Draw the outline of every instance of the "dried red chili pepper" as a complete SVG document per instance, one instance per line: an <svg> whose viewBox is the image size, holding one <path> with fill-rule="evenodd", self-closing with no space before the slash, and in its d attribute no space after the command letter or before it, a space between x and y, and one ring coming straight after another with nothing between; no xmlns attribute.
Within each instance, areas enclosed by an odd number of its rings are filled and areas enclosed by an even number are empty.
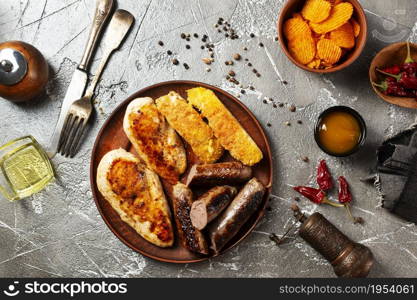
<svg viewBox="0 0 417 300"><path fill-rule="evenodd" d="M400 65L394 65L392 66L383 68L382 71L390 74L396 75L400 74L402 70L401 69Z"/></svg>
<svg viewBox="0 0 417 300"><path fill-rule="evenodd" d="M392 77L388 77L383 81L379 84L373 82L372 84L377 87L381 89L382 92L386 95L404 97L412 97L412 98L417 96L417 91L415 90L408 90L406 89L393 78Z"/></svg>
<svg viewBox="0 0 417 300"><path fill-rule="evenodd" d="M378 72L384 75L389 76L395 79L399 84L405 88L410 89L416 90L417 88L417 78L415 75L411 75L406 72L403 72L397 75L391 74L383 71L379 69L376 69Z"/></svg>
<svg viewBox="0 0 417 300"><path fill-rule="evenodd" d="M330 173L327 167L325 160L321 160L318 167L317 172L317 177L316 179L320 189L324 191L326 191L330 190L333 186L332 178Z"/></svg>
<svg viewBox="0 0 417 300"><path fill-rule="evenodd" d="M352 196L349 189L349 186L345 177L341 176L338 179L339 184L338 197L339 202L343 204L348 203L350 203L352 200Z"/></svg>
<svg viewBox="0 0 417 300"><path fill-rule="evenodd" d="M360 217L354 217L351 212L349 203L352 201L352 195L349 189L349 185L345 177L341 176L338 179L339 184L338 197L339 202L343 204L345 207L349 216L353 221L356 225L356 223L363 224L364 220Z"/></svg>
<svg viewBox="0 0 417 300"><path fill-rule="evenodd" d="M302 195L307 198L311 201L317 204L319 204L323 203L323 202L326 197L326 195L322 190L310 187L302 186L297 186L293 188L293 189Z"/></svg>
<svg viewBox="0 0 417 300"><path fill-rule="evenodd" d="M307 198L314 203L319 204L325 203L336 207L343 207L343 205L334 202L329 200L327 197L325 192L319 189L303 186L297 186L293 188L293 189L298 192L302 195Z"/></svg>

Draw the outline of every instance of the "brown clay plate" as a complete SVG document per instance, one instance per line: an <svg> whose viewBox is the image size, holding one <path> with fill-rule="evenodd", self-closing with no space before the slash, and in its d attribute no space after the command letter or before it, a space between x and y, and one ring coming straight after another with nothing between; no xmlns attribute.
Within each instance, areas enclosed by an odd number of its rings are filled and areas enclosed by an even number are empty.
<svg viewBox="0 0 417 300"><path fill-rule="evenodd" d="M129 226L121 220L119 216L102 196L98 190L96 183L96 173L99 162L106 153L114 149L121 148L134 152L131 145L124 132L122 124L126 108L131 101L139 97L151 97L155 99L166 94L171 91L175 91L185 98L188 89L200 86L213 90L217 96L237 119L261 149L264 156L263 160L253 167L254 174L267 188L261 207L256 212L219 254L224 253L242 241L254 228L263 216L272 186L272 163L271 150L266 136L261 126L253 114L237 99L219 88L202 83L190 81L169 81L153 85L136 92L118 106L103 125L96 139L92 153L90 171L90 181L95 202L102 217L109 228L121 241L132 249L148 257L161 261L175 263L189 263L202 261L217 255L202 256L191 252L181 246L176 235L175 245L170 248L160 248L146 241ZM194 157L186 144L188 163L188 168L193 164ZM231 160L231 157L226 154L220 161Z"/></svg>

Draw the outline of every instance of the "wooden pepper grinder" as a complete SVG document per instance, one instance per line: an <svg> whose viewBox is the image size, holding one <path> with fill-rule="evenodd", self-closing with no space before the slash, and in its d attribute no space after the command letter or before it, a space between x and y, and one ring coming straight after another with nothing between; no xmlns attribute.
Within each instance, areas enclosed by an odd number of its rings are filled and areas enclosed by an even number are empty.
<svg viewBox="0 0 417 300"><path fill-rule="evenodd" d="M44 92L49 76L49 67L43 55L33 46L24 42L18 41L8 41L10 42L0 43L0 97L1 97L14 102L23 102L32 100L36 98Z"/></svg>

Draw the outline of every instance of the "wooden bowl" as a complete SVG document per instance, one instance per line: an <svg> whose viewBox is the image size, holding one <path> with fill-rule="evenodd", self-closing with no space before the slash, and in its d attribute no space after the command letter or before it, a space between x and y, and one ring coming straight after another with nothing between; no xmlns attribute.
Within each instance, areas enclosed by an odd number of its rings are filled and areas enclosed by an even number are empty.
<svg viewBox="0 0 417 300"><path fill-rule="evenodd" d="M409 108L417 109L417 102L415 98L399 97L393 96L389 96L384 94L376 87L371 82L379 82L386 77L377 73L376 68L382 68L394 65L395 64L402 64L406 58L407 54L407 47L406 42L398 42L390 45L381 50L373 59L369 71L369 77L373 88L375 92L379 97L385 101L402 107ZM411 56L417 62L417 44L410 43Z"/></svg>
<svg viewBox="0 0 417 300"><path fill-rule="evenodd" d="M317 73L331 73L342 70L352 64L361 54L366 44L368 27L365 13L358 0L345 0L345 2L350 2L354 8L353 16L358 22L361 28L359 35L356 39L355 47L345 54L339 63L333 67L328 69L313 69L296 61L289 52L285 36L283 32L284 24L287 19L291 18L293 13L300 12L306 0L288 0L280 12L278 23L278 32L279 42L283 51L290 60L298 67L307 71Z"/></svg>
<svg viewBox="0 0 417 300"><path fill-rule="evenodd" d="M260 124L250 110L234 97L219 88L202 83L190 81L168 81L149 86L133 94L119 105L112 113L104 124L97 136L92 152L90 170L90 182L93 195L96 205L103 219L112 232L124 243L132 249L146 256L160 261L174 263L189 263L203 261L224 253L240 243L256 226L263 216L267 205L272 185L272 155L268 140ZM226 245L219 254L201 255L193 253L182 247L178 240L178 234L173 247L167 248L160 248L146 241L133 229L123 221L99 192L96 184L97 168L100 161L107 152L120 147L134 153L133 148L123 130L123 120L127 105L133 100L139 97L151 97L155 99L174 90L186 98L186 90L196 87L204 87L212 90L216 95L236 118L260 148L264 157L259 163L252 167L254 176L263 183L267 190L264 196L263 201L259 208L249 219L240 230ZM186 147L188 166L186 173L195 161L188 145L184 143ZM219 161L226 161L233 160L227 153ZM162 181L165 189L169 188L166 182ZM199 192L193 189L193 193Z"/></svg>

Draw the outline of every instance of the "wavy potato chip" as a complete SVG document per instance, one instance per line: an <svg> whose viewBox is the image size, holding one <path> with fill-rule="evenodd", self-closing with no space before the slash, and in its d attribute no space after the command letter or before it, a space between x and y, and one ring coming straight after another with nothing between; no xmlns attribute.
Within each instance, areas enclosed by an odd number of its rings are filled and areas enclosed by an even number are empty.
<svg viewBox="0 0 417 300"><path fill-rule="evenodd" d="M325 0L307 0L301 11L301 13L304 18L305 19L315 23L319 23L325 20L329 17L331 9L331 3Z"/></svg>
<svg viewBox="0 0 417 300"><path fill-rule="evenodd" d="M342 54L342 50L334 41L327 39L322 39L318 41L317 46L317 53L318 57L322 59L326 64L324 65L332 65L336 63L340 60Z"/></svg>
<svg viewBox="0 0 417 300"><path fill-rule="evenodd" d="M310 22L310 26L313 31L319 34L323 34L334 30L338 28L348 22L351 17L353 13L353 7L351 3L345 2L340 3L334 6L329 17L325 21L318 23Z"/></svg>
<svg viewBox="0 0 417 300"><path fill-rule="evenodd" d="M319 69L321 65L321 60L318 58L317 58L313 60L309 63L306 65L310 68Z"/></svg>
<svg viewBox="0 0 417 300"><path fill-rule="evenodd" d="M305 65L309 63L314 59L316 52L316 45L311 35L309 36L303 37L290 40L289 39L288 45L288 49L291 55L294 59L300 63Z"/></svg>
<svg viewBox="0 0 417 300"><path fill-rule="evenodd" d="M286 37L288 41L295 40L293 39L309 36L311 36L311 30L307 23L300 17L295 17L287 20L284 25L284 34Z"/></svg>
<svg viewBox="0 0 417 300"><path fill-rule="evenodd" d="M352 19L351 17L350 22L353 28L354 36L355 38L359 36L361 29L361 28L358 22L353 18Z"/></svg>
<svg viewBox="0 0 417 300"><path fill-rule="evenodd" d="M347 23L338 28L333 31L330 32L330 40L334 41L336 45L340 47L349 49L354 47L355 45L355 38L352 26L350 22L347 22Z"/></svg>

